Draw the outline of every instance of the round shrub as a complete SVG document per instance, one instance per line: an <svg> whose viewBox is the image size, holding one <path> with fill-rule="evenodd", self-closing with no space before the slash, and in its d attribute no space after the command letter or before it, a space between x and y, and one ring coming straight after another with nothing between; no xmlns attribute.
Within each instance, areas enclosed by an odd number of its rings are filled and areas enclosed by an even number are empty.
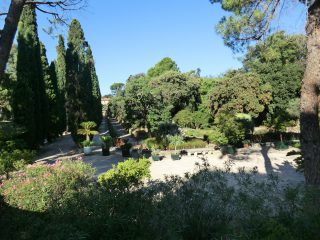
<svg viewBox="0 0 320 240"><path fill-rule="evenodd" d="M35 212L44 212L52 208L60 206L64 204L64 202L71 198L85 187L92 181L95 170L90 165L86 164L79 160L75 161L68 160L64 161L57 161L51 165L33 165L26 168L24 172L17 172L9 179L4 181L0 189L0 193L4 198L5 202L12 207Z"/></svg>
<svg viewBox="0 0 320 240"><path fill-rule="evenodd" d="M211 130L210 131L208 135L208 141L211 143L219 145L227 145L228 143L228 138L216 128L215 128Z"/></svg>
<svg viewBox="0 0 320 240"><path fill-rule="evenodd" d="M237 121L236 117L234 115L228 114L224 114L220 113L218 117L216 117L215 122L217 125L220 131L227 137L229 144L238 145L242 143L242 142L245 138L246 134L246 130L242 122Z"/></svg>
<svg viewBox="0 0 320 240"><path fill-rule="evenodd" d="M125 161L118 164L117 166L113 165L113 169L110 170L103 174L99 176L98 181L101 185L108 189L113 190L127 190L132 187L139 185L144 178L150 177L150 166L151 164L149 160L144 158L137 160L131 158Z"/></svg>

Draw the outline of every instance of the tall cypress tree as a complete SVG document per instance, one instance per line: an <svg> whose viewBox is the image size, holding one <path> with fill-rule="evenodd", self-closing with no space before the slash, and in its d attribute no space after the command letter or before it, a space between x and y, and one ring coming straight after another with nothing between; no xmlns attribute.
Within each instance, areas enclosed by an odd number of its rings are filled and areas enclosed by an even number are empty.
<svg viewBox="0 0 320 240"><path fill-rule="evenodd" d="M65 44L63 36L59 35L58 46L56 47L57 55L57 60L55 65L57 81L59 96L58 95L59 100L59 131L62 132L66 130L67 130L66 108L66 53Z"/></svg>
<svg viewBox="0 0 320 240"><path fill-rule="evenodd" d="M57 98L58 92L57 83L55 74L53 75L48 63L48 60L46 54L46 50L44 44L40 41L41 58L43 77L45 83L46 95L46 100L49 106L46 118L42 121L46 121L47 130L46 134L47 132L46 138L47 136L48 141L51 141L59 135L59 128L58 130L59 119L57 105L58 107L58 96Z"/></svg>
<svg viewBox="0 0 320 240"><path fill-rule="evenodd" d="M79 138L77 134L77 131L81 122L87 120L87 116L83 102L84 100L84 89L83 85L85 72L85 52L86 44L83 31L80 24L78 20L73 20L70 25L68 36L68 48L66 54L66 67L67 71L66 78L66 99L67 115L69 131L70 131L75 142L79 143Z"/></svg>
<svg viewBox="0 0 320 240"><path fill-rule="evenodd" d="M86 51L86 62L87 66L88 76L87 78L90 79L91 85L91 92L92 90L91 96L91 100L90 102L92 109L91 119L89 120L95 121L98 126L99 126L102 120L102 113L101 94L99 84L98 77L96 73L95 65L91 48L89 45Z"/></svg>
<svg viewBox="0 0 320 240"><path fill-rule="evenodd" d="M42 69L40 53L40 46L37 29L36 16L34 7L30 5L25 5L18 28L18 35L17 39L18 43L17 70L17 81L13 95L13 109L14 121L18 124L23 126L26 128L25 139L29 146L30 147L35 148L42 144L46 135L46 122L42 119L46 119L48 108L46 100L45 85L44 83Z"/></svg>

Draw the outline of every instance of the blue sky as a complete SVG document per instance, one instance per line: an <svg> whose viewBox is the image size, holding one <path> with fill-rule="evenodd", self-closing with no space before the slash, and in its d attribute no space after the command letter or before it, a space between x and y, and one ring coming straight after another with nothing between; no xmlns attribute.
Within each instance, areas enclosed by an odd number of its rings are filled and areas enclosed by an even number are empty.
<svg viewBox="0 0 320 240"><path fill-rule="evenodd" d="M164 57L171 57L178 65L181 71L189 71L200 67L202 76L216 76L229 69L241 67L241 63L237 60L237 56L233 55L230 49L224 46L221 37L215 33L215 26L224 14L220 7L211 5L208 0L121 0L88 0L88 7L84 10L72 13L72 17L79 19L85 32L85 36L92 48L94 56L102 94L108 94L111 83L118 82L125 82L129 75L145 72ZM291 32L303 32L304 16L303 8L295 8L290 10L292 14L278 20L277 24ZM38 21L40 39L46 44L48 57L51 61L56 56L55 47L58 40L40 30L47 25L46 16L39 14ZM62 28L58 30L67 36L67 29Z"/></svg>

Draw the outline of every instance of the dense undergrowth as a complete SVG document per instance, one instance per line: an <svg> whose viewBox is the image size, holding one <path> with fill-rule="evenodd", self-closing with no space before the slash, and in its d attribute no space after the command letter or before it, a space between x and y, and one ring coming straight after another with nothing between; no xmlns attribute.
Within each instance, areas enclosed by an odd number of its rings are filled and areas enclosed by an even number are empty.
<svg viewBox="0 0 320 240"><path fill-rule="evenodd" d="M147 181L143 179L150 174L147 159L134 163L132 159L99 180L112 184L97 184L93 179L94 169L80 161L72 161L61 162L51 166L41 166L28 168L23 174L19 173L2 183L0 190L3 200L0 197L0 239L193 239L320 239L320 191L301 186L283 187L274 176L265 181L258 180L257 173L240 170L236 175L226 170L211 169L205 160L199 167L199 171L194 174L188 174L183 178L175 176L168 177L163 181ZM130 174L126 174L127 164L132 166Z"/></svg>

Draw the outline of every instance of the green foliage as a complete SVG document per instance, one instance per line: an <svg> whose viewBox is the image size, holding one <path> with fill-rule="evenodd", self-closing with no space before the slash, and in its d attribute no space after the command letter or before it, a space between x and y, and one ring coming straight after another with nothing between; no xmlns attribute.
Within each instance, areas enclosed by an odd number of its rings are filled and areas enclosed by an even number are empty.
<svg viewBox="0 0 320 240"><path fill-rule="evenodd" d="M215 119L215 123L221 132L228 139L228 143L231 144L238 145L242 143L242 142L245 138L246 134L246 130L242 122L237 120L236 116L229 114L222 114L220 113Z"/></svg>
<svg viewBox="0 0 320 240"><path fill-rule="evenodd" d="M208 141L211 143L219 145L227 145L229 141L225 134L224 134L217 128L211 128L207 135L208 137Z"/></svg>
<svg viewBox="0 0 320 240"><path fill-rule="evenodd" d="M161 141L159 141L155 138L148 138L144 140L143 143L147 148L151 150L154 149L162 149L166 148L162 145Z"/></svg>
<svg viewBox="0 0 320 240"><path fill-rule="evenodd" d="M211 118L210 114L208 112L200 111L195 111L193 112L188 109L184 109L180 111L174 116L173 121L181 127L184 128L205 128L209 126L209 121L210 123Z"/></svg>
<svg viewBox="0 0 320 240"><path fill-rule="evenodd" d="M113 146L113 142L114 142L112 137L108 135L100 137L100 142L101 140L102 147L107 148L111 148L109 147Z"/></svg>
<svg viewBox="0 0 320 240"><path fill-rule="evenodd" d="M99 176L98 181L102 186L109 190L116 190L123 191L128 190L131 188L139 185L144 178L150 177L150 170L149 168L151 164L149 160L143 158L138 160L133 159L129 159L123 162L120 162L117 166L113 165L113 169Z"/></svg>
<svg viewBox="0 0 320 240"><path fill-rule="evenodd" d="M66 69L67 73L66 84L66 102L68 125L70 131L75 142L79 141L77 133L80 123L84 121L94 121L99 125L102 117L101 96L97 77L94 66L94 62L91 50L84 36L84 34L79 21L74 19L70 25L68 36L68 48L66 54Z"/></svg>
<svg viewBox="0 0 320 240"><path fill-rule="evenodd" d="M6 182L0 188L1 194L9 193L10 198L3 194L6 205L2 204L0 219L0 224L6 228L0 228L0 239L18 239L22 236L26 239L82 239L153 239L155 235L160 239L227 239L236 237L236 239L270 239L315 240L319 239L320 216L319 203L320 194L319 189L314 189L303 186L283 187L274 176L262 181L260 175L255 175L255 170L248 172L241 170L237 173L232 174L228 171L222 170L209 170L206 161L197 173L188 173L185 177L171 176L162 181L147 182L142 180L146 172L147 159L137 168L138 162L131 159L129 166L121 167L121 171L115 169L107 177L107 185L91 184L91 168L87 165L83 166L84 171L58 166L39 166L33 169L33 173L19 176ZM133 172L132 165L136 166Z"/></svg>
<svg viewBox="0 0 320 240"><path fill-rule="evenodd" d="M158 77L166 72L170 71L179 72L179 69L177 65L172 59L167 57L163 59L152 68L149 69L147 73L147 78L153 78Z"/></svg>
<svg viewBox="0 0 320 240"><path fill-rule="evenodd" d="M89 122L83 122L79 125L83 128L78 129L77 133L80 135L86 136L86 140L90 140L90 136L99 134L99 132L95 130L92 129L95 129L97 127L96 123L91 121L87 121Z"/></svg>
<svg viewBox="0 0 320 240"><path fill-rule="evenodd" d="M156 100L154 101L160 102L162 106L161 109L170 109L171 116L173 116L179 111L183 109L188 106L195 108L196 104L200 101L200 96L199 92L200 84L200 80L196 77L192 75L179 73L179 72L170 71L163 74L156 78L151 79L149 83L150 84L151 92ZM170 89L170 91L167 90Z"/></svg>
<svg viewBox="0 0 320 240"><path fill-rule="evenodd" d="M126 118L127 117L126 112L126 104L125 99L121 96L116 96L111 98L109 103L108 106L108 111L111 116L116 118L118 121L123 122Z"/></svg>
<svg viewBox="0 0 320 240"><path fill-rule="evenodd" d="M168 123L161 123L159 124L157 129L154 131L154 135L155 135L158 142L162 142L161 143L165 148L168 147L169 143L169 141L168 136L172 135L176 135L180 134L180 132L178 127L176 124L170 123L166 122Z"/></svg>
<svg viewBox="0 0 320 240"><path fill-rule="evenodd" d="M56 72L58 90L59 94L58 93L59 119L59 131L61 132L65 131L67 126L66 111L66 70L66 52L64 39L62 35L59 35L58 42L58 44L56 48L57 54L57 58L55 66Z"/></svg>
<svg viewBox="0 0 320 240"><path fill-rule="evenodd" d="M148 81L145 76L140 74L136 76L130 76L125 87L124 100L125 98L125 110L126 114L125 121L133 128L146 127L151 131L151 125L148 120L148 116L149 112L151 112L154 107L155 103L154 104L154 99L151 93L148 85Z"/></svg>
<svg viewBox="0 0 320 240"><path fill-rule="evenodd" d="M184 128L190 128L194 127L192 113L189 109L184 109L180 111L174 116L173 121L181 127Z"/></svg>
<svg viewBox="0 0 320 240"><path fill-rule="evenodd" d="M184 140L182 136L178 135L172 135L168 137L169 143L170 145L174 146L174 149L177 150L177 146L180 145L182 145L184 142Z"/></svg>
<svg viewBox="0 0 320 240"><path fill-rule="evenodd" d="M0 117L0 121L10 119L10 117L12 110L11 104L12 98L12 85L14 85L9 83L9 81L12 81L12 79L9 79L8 76L4 79L3 84L0 85L0 112L1 110ZM11 84L11 88L10 86Z"/></svg>
<svg viewBox="0 0 320 240"><path fill-rule="evenodd" d="M211 103L211 109L214 116L216 116L221 112L230 112L243 113L250 114L253 118L257 118L262 111L264 110L266 105L270 102L271 98L271 89L270 85L266 84L262 84L260 78L257 74L252 73L248 73L236 72L233 76L229 77L222 81L217 82L211 93L210 101Z"/></svg>
<svg viewBox="0 0 320 240"><path fill-rule="evenodd" d="M113 83L110 87L110 89L112 93L113 96L122 96L124 91L124 88L125 84L123 83Z"/></svg>
<svg viewBox="0 0 320 240"><path fill-rule="evenodd" d="M56 75L55 68L52 64L49 68L48 61L46 54L46 50L44 45L41 41L40 43L41 62L42 66L43 77L45 84L46 96L46 100L49 106L47 115L47 119L42 119L47 121L47 128L46 132L47 132L46 138L51 141L60 135L59 126L59 113L58 90Z"/></svg>
<svg viewBox="0 0 320 240"><path fill-rule="evenodd" d="M288 103L288 105L286 111L292 120L293 119L299 119L300 117L300 99L298 98L294 98L296 99L291 99Z"/></svg>
<svg viewBox="0 0 320 240"><path fill-rule="evenodd" d="M81 143L81 144L83 147L87 147L94 146L94 142L89 140L86 140Z"/></svg>
<svg viewBox="0 0 320 240"><path fill-rule="evenodd" d="M7 179L9 178L9 174L14 171L21 170L25 165L33 163L35 155L35 151L23 150L19 150L17 149L9 152L7 151L1 151L0 154L0 176L4 174L5 174Z"/></svg>
<svg viewBox="0 0 320 240"><path fill-rule="evenodd" d="M107 123L108 131L110 132L108 132L110 136L114 139L118 136L118 135L109 118L106 119Z"/></svg>
<svg viewBox="0 0 320 240"><path fill-rule="evenodd" d="M86 89L92 92L87 93L89 97L90 95L90 99L88 99L86 103L89 106L85 107L87 108L87 117L98 125L100 125L100 124L102 120L102 112L101 95L98 77L96 73L95 65L91 48L90 49L90 45L86 50L86 65L87 83L87 87Z"/></svg>
<svg viewBox="0 0 320 240"><path fill-rule="evenodd" d="M188 149L203 148L207 147L207 142L204 141L200 139L189 139L191 140L187 140L180 144L176 145L176 149L179 150ZM169 145L169 149L175 149L175 146L173 145Z"/></svg>
<svg viewBox="0 0 320 240"><path fill-rule="evenodd" d="M263 41L250 48L243 62L245 68L249 71L255 72L259 74L263 83L271 84L272 88L272 99L268 107L268 121L272 122L272 118L276 118L279 112L286 111L293 99L298 99L300 95L301 84L304 72L306 53L306 40L304 36L300 35L287 35L283 32L277 32L267 38ZM297 116L299 114L293 114Z"/></svg>
<svg viewBox="0 0 320 240"><path fill-rule="evenodd" d="M184 135L185 136L191 138L204 138L204 136L210 134L211 129L196 129L184 128L186 129L182 129L182 131Z"/></svg>
<svg viewBox="0 0 320 240"><path fill-rule="evenodd" d="M280 3L279 1L268 0L266 1L248 1L226 0L210 0L211 3L220 3L223 10L229 13L223 16L216 28L218 32L223 37L225 45L232 48L235 51L240 51L250 43L250 41L259 41L266 34L272 32L273 28L269 27L274 24L273 20L277 18L279 12L285 14L286 11L291 7L289 2ZM305 4L307 1L299 0L298 2ZM281 11L286 8L287 10Z"/></svg>
<svg viewBox="0 0 320 240"><path fill-rule="evenodd" d="M14 174L10 179L3 181L3 185L0 189L1 194L4 198L5 202L11 206L24 210L36 212L44 212L52 208L57 208L76 195L82 188L87 187L93 178L94 170L93 168L79 160L73 161L66 160L62 162L58 161L52 165L41 165L28 167L22 172Z"/></svg>
<svg viewBox="0 0 320 240"><path fill-rule="evenodd" d="M43 143L47 133L47 124L48 108L45 89L45 84L43 76L40 53L40 44L38 36L35 10L30 4L24 8L19 24L17 40L18 44L17 67L17 81L13 93L12 105L14 120L14 122L22 126L27 130L24 137L26 142L30 148L36 148Z"/></svg>

